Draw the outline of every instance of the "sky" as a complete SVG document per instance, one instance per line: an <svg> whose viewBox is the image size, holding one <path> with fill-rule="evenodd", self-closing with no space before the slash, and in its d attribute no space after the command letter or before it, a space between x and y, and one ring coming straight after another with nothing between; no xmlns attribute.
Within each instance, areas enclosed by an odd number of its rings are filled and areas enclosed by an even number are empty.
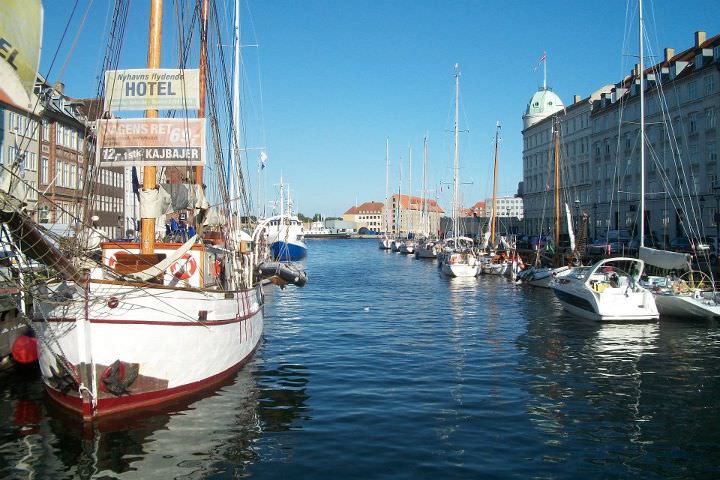
<svg viewBox="0 0 720 480"><path fill-rule="evenodd" d="M460 67L460 176L463 204L467 206L492 195L492 173L495 124L502 124L497 195L514 195L522 178L522 117L530 97L543 84L543 69L538 60L547 51L547 84L568 106L575 94L587 97L600 87L620 81L637 61L637 0L511 0L253 0L242 2L242 35L244 68L243 101L247 148L265 148L268 158L259 189L254 164L249 176L254 200L264 206L275 198L280 175L290 187L297 210L307 215L338 216L357 203L385 198L385 140L390 144L390 192L408 193L410 149L412 153L412 191L421 194L423 137L428 135L428 194L449 211L452 176L453 124L455 93L454 64ZM103 37L112 3L108 0L44 0L45 18L41 72L50 82L64 81L66 95L81 98L95 95L105 42ZM703 30L710 36L720 33L720 0L646 0L644 5L647 36L646 64L661 58L663 47L673 47L678 52L692 46L694 31ZM128 36L118 68L143 68L146 62L148 1L131 1ZM176 54L172 53L172 0L165 0L166 20L162 68L175 68ZM225 0L217 0L220 11L233 11ZM66 40L59 42L67 25Z"/></svg>

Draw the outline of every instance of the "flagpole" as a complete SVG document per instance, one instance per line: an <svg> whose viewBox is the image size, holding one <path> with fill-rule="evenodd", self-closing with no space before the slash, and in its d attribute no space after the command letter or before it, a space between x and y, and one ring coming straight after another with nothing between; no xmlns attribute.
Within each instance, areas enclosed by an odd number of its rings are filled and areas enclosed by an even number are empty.
<svg viewBox="0 0 720 480"><path fill-rule="evenodd" d="M547 63L546 52L544 52L543 55L544 75L543 90L547 90L547 66L546 68Z"/></svg>

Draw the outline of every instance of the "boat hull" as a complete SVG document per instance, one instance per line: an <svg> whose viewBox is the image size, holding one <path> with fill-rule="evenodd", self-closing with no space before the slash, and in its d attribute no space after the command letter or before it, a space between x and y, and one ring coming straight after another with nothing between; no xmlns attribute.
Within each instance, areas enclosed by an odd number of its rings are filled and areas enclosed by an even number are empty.
<svg viewBox="0 0 720 480"><path fill-rule="evenodd" d="M307 254L307 246L303 241L297 240L288 242L278 241L271 244L271 249L274 259L281 261L296 261L305 258Z"/></svg>
<svg viewBox="0 0 720 480"><path fill-rule="evenodd" d="M572 285L553 282L552 288L559 301L568 312L583 318L599 321L647 321L656 320L660 317L651 294L648 290L637 292L629 292L622 288L608 289L600 295L581 285Z"/></svg>
<svg viewBox="0 0 720 480"><path fill-rule="evenodd" d="M36 299L34 325L38 338L39 363L45 385L51 397L59 403L81 414L86 419L140 409L173 400L211 387L236 371L249 360L259 344L263 332L262 287L240 292L211 292L192 289L144 288L126 284L90 283L88 295L96 301L84 303L82 288L51 286Z"/></svg>
<svg viewBox="0 0 720 480"><path fill-rule="evenodd" d="M702 295L697 296L687 295L661 294L655 294L655 301L659 312L662 317L669 317L699 319L720 319L720 305L713 300Z"/></svg>

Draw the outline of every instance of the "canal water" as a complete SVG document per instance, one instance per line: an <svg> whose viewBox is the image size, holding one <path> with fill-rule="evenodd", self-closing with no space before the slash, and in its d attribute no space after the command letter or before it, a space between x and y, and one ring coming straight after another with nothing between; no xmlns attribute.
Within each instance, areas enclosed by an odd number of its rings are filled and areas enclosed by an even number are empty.
<svg viewBox="0 0 720 480"><path fill-rule="evenodd" d="M671 321L638 325L600 324L565 315L550 291L514 285L502 278L444 279L434 263L378 250L375 240L319 240L310 242L306 264L310 280L305 288L268 289L264 341L253 360L226 384L209 394L144 415L82 427L76 418L67 416L44 395L36 370L15 370L0 377L0 478L27 479L103 478L144 479L306 478L310 479L525 478L720 478L720 327L714 324Z"/></svg>

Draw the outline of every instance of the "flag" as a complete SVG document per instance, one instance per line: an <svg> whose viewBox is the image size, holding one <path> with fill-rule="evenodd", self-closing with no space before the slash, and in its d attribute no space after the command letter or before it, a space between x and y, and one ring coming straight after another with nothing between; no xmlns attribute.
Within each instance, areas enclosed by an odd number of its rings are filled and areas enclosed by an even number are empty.
<svg viewBox="0 0 720 480"><path fill-rule="evenodd" d="M533 66L533 70L536 71L539 69L541 63L545 61L547 56L545 50L542 55L539 59L537 63Z"/></svg>
<svg viewBox="0 0 720 480"><path fill-rule="evenodd" d="M261 170L265 168L266 161L268 157L267 158L267 154L263 151L261 151L260 154Z"/></svg>
<svg viewBox="0 0 720 480"><path fill-rule="evenodd" d="M137 170L135 166L133 166L132 169L131 173L132 177L132 186L133 192L137 197L139 200L139 191L140 185L138 177Z"/></svg>

